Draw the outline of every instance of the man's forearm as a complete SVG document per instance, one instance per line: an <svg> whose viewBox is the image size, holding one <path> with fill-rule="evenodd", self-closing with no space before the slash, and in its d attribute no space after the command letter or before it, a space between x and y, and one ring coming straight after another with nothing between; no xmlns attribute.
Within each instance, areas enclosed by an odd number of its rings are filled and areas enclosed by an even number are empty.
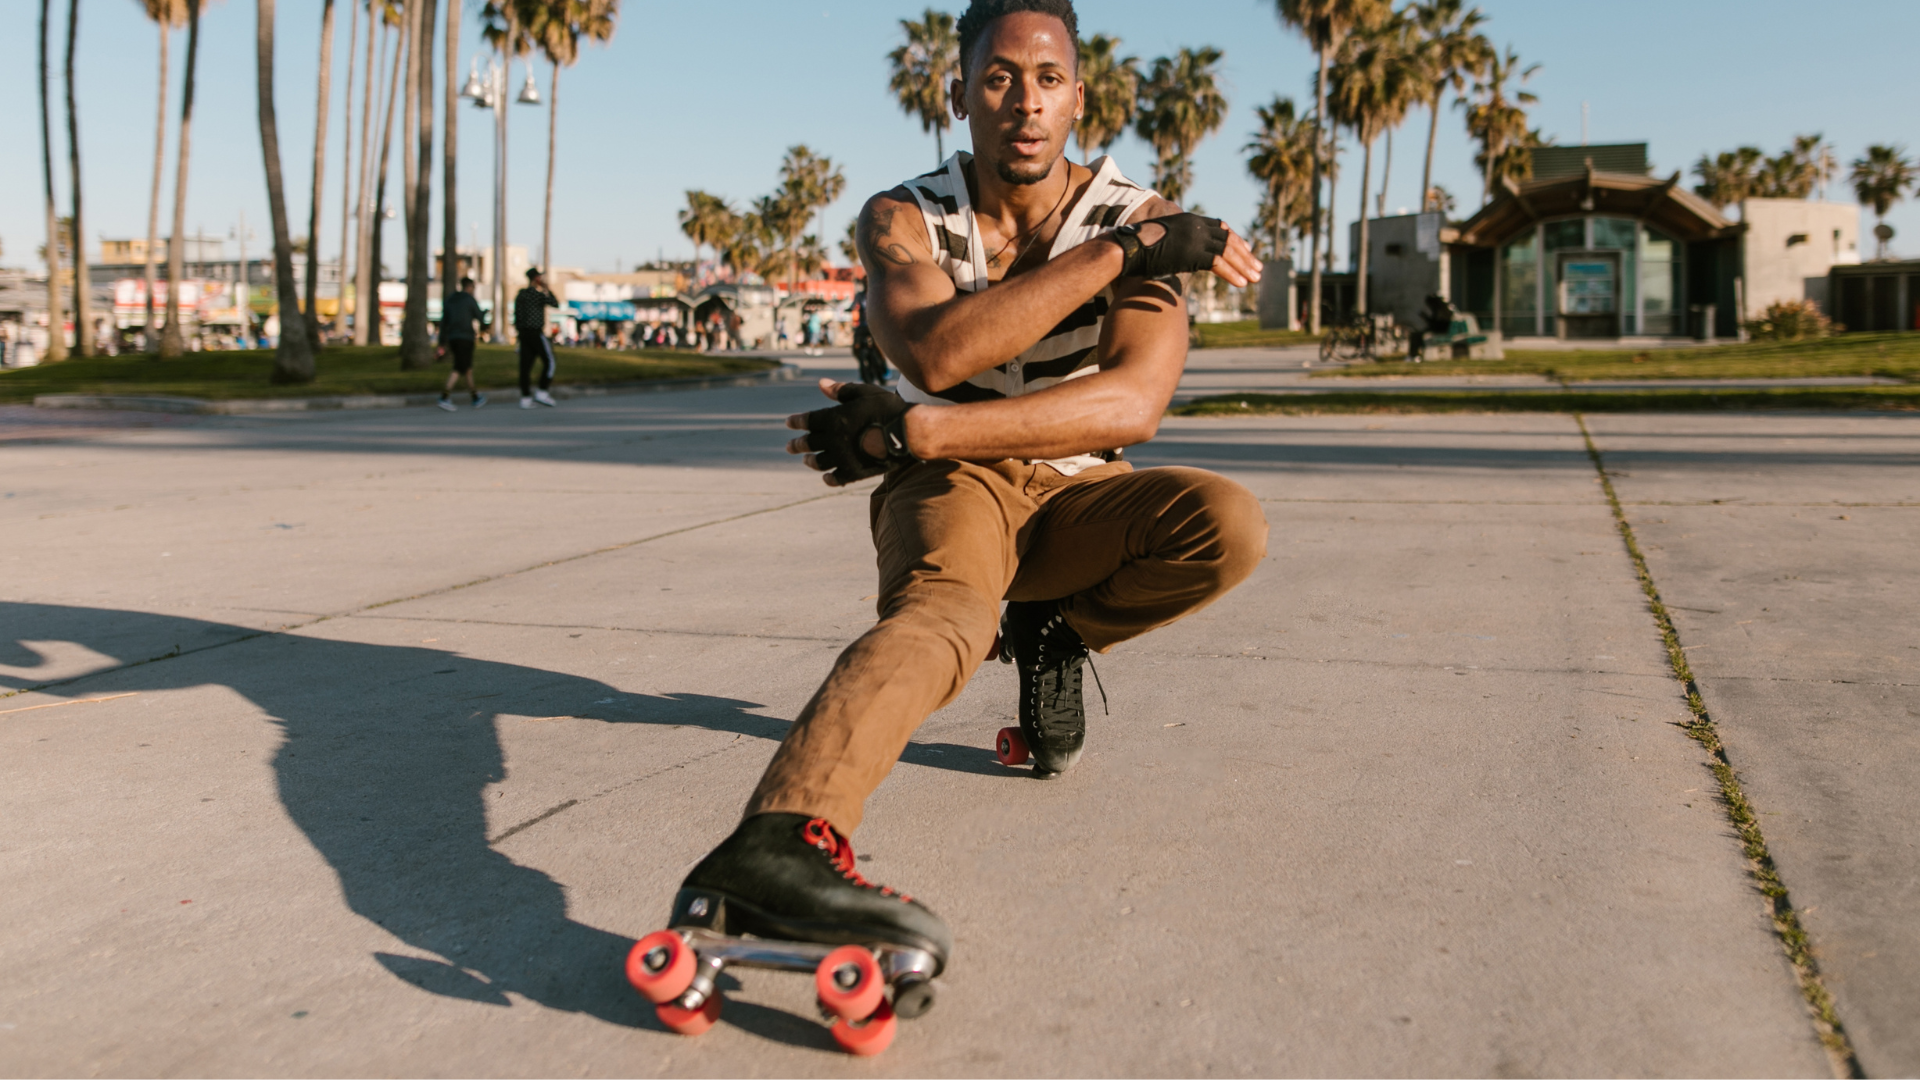
<svg viewBox="0 0 1920 1080"><path fill-rule="evenodd" d="M912 409L905 418L907 441L912 454L923 459L994 460L1009 458L1057 458L1138 444L1152 438L1173 391L1173 384L1159 385L1162 380L1145 381L1137 372L1106 371L1061 383L1039 392L1008 399L953 406L923 406Z"/></svg>
<svg viewBox="0 0 1920 1080"><path fill-rule="evenodd" d="M883 343L903 375L921 389L932 392L945 390L1015 357L1035 345L1060 322L1113 282L1123 266L1123 256L1117 244L1086 242L1037 269L975 293L961 293L950 300L912 313L900 321L903 341Z"/></svg>

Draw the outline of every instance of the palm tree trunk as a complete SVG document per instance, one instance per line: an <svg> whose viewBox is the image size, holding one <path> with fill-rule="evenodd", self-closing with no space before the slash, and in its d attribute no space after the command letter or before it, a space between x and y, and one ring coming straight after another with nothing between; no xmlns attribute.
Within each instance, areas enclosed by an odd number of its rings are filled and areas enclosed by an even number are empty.
<svg viewBox="0 0 1920 1080"><path fill-rule="evenodd" d="M1432 168L1437 132L1438 109L1443 95L1441 90L1436 88L1430 103L1430 125L1424 161L1420 202L1420 212L1427 212L1429 198L1432 191Z"/></svg>
<svg viewBox="0 0 1920 1080"><path fill-rule="evenodd" d="M377 319L377 298L370 300L371 277L370 246L373 227L372 191L375 177L373 135L375 112L381 93L381 72L386 67L384 60L393 36L392 30L370 3L369 10L369 36L364 77L360 159L360 176L356 201L354 344L363 346L369 343L370 310L373 319Z"/></svg>
<svg viewBox="0 0 1920 1080"><path fill-rule="evenodd" d="M936 138L936 145L937 165L945 160L943 142L943 125L936 125L934 131Z"/></svg>
<svg viewBox="0 0 1920 1080"><path fill-rule="evenodd" d="M79 0L70 0L65 69L65 90L68 127L72 213L71 236L73 250L75 325L77 351L81 357L92 357L95 345L90 275L88 268L82 194L83 190L75 83L75 61Z"/></svg>
<svg viewBox="0 0 1920 1080"><path fill-rule="evenodd" d="M1337 182L1338 124L1330 128L1328 145L1329 177L1326 229L1327 235L1325 258L1328 270L1332 272L1334 266L1337 236ZM1364 217L1365 187L1361 190L1362 213Z"/></svg>
<svg viewBox="0 0 1920 1080"><path fill-rule="evenodd" d="M1273 258L1277 260L1284 256L1285 212L1281 186L1277 184L1270 185L1270 196L1273 206L1272 238L1273 248Z"/></svg>
<svg viewBox="0 0 1920 1080"><path fill-rule="evenodd" d="M358 45L357 32L359 4L354 0L349 0L350 14L349 44L346 54L348 63L343 101L343 135L341 241L338 251L338 294L335 317L332 321L332 332L338 335L345 327L351 228L353 221L351 202L354 186L353 124L352 97Z"/></svg>
<svg viewBox="0 0 1920 1080"><path fill-rule="evenodd" d="M1382 185L1377 194L1375 217L1385 218L1385 202L1390 184L1390 177L1392 158L1393 130L1389 127L1385 134L1385 152L1383 166Z"/></svg>
<svg viewBox="0 0 1920 1080"><path fill-rule="evenodd" d="M1322 44L1318 51L1318 70L1316 78L1316 96L1317 102L1314 125L1314 149L1312 175L1312 213L1310 251L1310 293L1308 319L1309 332L1316 335L1321 331L1322 279L1320 255L1321 239L1321 203L1324 152L1326 143L1323 127L1326 112L1327 46Z"/></svg>
<svg viewBox="0 0 1920 1080"><path fill-rule="evenodd" d="M49 338L45 359L51 361L63 360L66 356L64 329L65 320L60 287L63 265L61 254L61 233L57 213L53 169L53 148L51 132L51 114L48 91L48 66L47 35L50 11L50 0L41 0L39 51L39 76L47 238Z"/></svg>
<svg viewBox="0 0 1920 1080"><path fill-rule="evenodd" d="M428 284L431 277L431 239L430 216L432 181L434 55L432 46L437 10L436 0L416 0L418 15L413 29L415 45L410 51L410 67L416 74L410 89L417 97L413 114L416 145L408 231L408 289L402 333L402 368L408 371L430 368L436 359L428 316ZM452 292L443 281L443 297Z"/></svg>
<svg viewBox="0 0 1920 1080"><path fill-rule="evenodd" d="M257 91L259 126L265 164L274 249L274 272L280 326L272 379L277 383L305 383L314 378L314 358L304 313L299 310L299 293L295 286L293 253L278 143L273 81L275 0L257 0Z"/></svg>
<svg viewBox="0 0 1920 1080"><path fill-rule="evenodd" d="M181 357L186 351L185 339L180 326L180 292L184 277L184 239L187 184L189 172L191 127L196 79L198 32L201 0L188 0L188 36L183 84L182 112L176 151L173 222L168 247L168 273L169 291L166 307L166 320L161 340L160 354L163 359Z"/></svg>
<svg viewBox="0 0 1920 1080"><path fill-rule="evenodd" d="M1363 167L1357 249L1355 256L1356 290L1355 297L1355 311L1363 315L1369 313L1367 281L1369 254L1369 219L1366 210L1366 194L1370 184L1370 176L1373 138L1363 136Z"/></svg>
<svg viewBox="0 0 1920 1080"><path fill-rule="evenodd" d="M143 348L149 352L157 352L158 342L154 317L155 313L154 293L156 285L158 230L164 162L170 26L164 16L159 23L159 50L155 154L150 196L149 225L145 250Z"/></svg>
<svg viewBox="0 0 1920 1080"><path fill-rule="evenodd" d="M320 269L318 233L325 173L325 154L330 96L331 58L334 28L334 0L324 0L320 51L308 236L303 314L308 340L317 352L320 340L319 323L317 311L317 287Z"/></svg>
<svg viewBox="0 0 1920 1080"><path fill-rule="evenodd" d="M445 62L443 162L443 219L442 262L440 271L443 305L450 290L457 289L460 276L458 255L456 180L457 114L459 96L457 90L458 31L461 6L460 0L448 0L444 30Z"/></svg>
<svg viewBox="0 0 1920 1080"><path fill-rule="evenodd" d="M378 295L379 264L382 254L385 182L388 170L395 97L406 43L403 29L389 29L383 36L392 47L392 63L383 90L379 90L384 117L377 155L369 148L367 159L367 182L363 190L363 226L356 303L356 345L380 344L381 316Z"/></svg>
<svg viewBox="0 0 1920 1080"><path fill-rule="evenodd" d="M548 153L541 256L543 267L551 274L553 266L553 259L551 245L551 227L556 155L558 84L559 63L552 62L549 99L550 108Z"/></svg>

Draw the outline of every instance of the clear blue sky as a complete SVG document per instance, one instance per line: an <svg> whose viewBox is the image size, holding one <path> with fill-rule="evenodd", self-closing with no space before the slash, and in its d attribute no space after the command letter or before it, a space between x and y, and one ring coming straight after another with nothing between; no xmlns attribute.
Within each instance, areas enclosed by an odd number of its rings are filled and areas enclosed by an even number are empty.
<svg viewBox="0 0 1920 1080"><path fill-rule="evenodd" d="M673 219L687 188L705 188L742 202L771 188L783 149L802 142L845 166L848 193L817 224L822 239L836 241L865 196L934 164L933 141L887 97L885 53L899 40L898 20L926 6L890 0L626 0L615 42L588 50L562 80L555 238L557 263L604 270L691 251ZM1590 104L1592 142L1646 141L1659 172L1688 168L1699 155L1750 143L1774 153L1799 132L1823 131L1845 163L1874 141L1920 146L1912 105L1920 96L1912 43L1920 36L1920 5L1910 0L1843 0L1815 6L1784 0L1480 0L1493 40L1544 66L1534 80L1537 125L1564 145L1580 141L1581 102ZM1082 0L1082 32L1119 35L1127 51L1149 59L1184 46L1219 46L1231 109L1223 129L1197 151L1193 202L1244 227L1258 199L1239 152L1253 129L1253 106L1284 93L1306 103L1313 58L1300 41L1278 25L1269 0ZM82 147L90 238L144 236L152 154L156 35L137 0L79 0ZM254 108L254 2L216 0L204 18L187 228L226 236L244 210L259 252L267 242L265 191ZM0 46L0 144L8 148L0 174L0 264L34 264L43 233L33 22L37 4L7 0L13 31ZM279 0L278 105L291 215L305 232L320 0ZM510 240L538 251L547 111L517 106L511 110ZM491 127L486 113L464 109L460 132L461 219L489 233ZM1458 110L1442 113L1436 176L1470 211L1477 183ZM1387 211L1415 203L1426 116L1417 112L1398 136ZM332 258L339 234L340 82L337 76L321 251ZM1920 254L1920 207L1908 202L1893 213L1897 252ZM1349 155L1336 208L1351 221L1360 173L1358 153ZM1145 179L1149 155L1130 135L1114 148L1125 169ZM478 48L475 0L467 0L462 69ZM68 0L54 0L56 79ZM388 230L387 265L400 266L398 228ZM174 111L184 34L176 34ZM64 134L58 173L65 213ZM346 47L343 3L335 56ZM1843 182L1829 197L1852 201ZM398 189L398 146L389 191Z"/></svg>

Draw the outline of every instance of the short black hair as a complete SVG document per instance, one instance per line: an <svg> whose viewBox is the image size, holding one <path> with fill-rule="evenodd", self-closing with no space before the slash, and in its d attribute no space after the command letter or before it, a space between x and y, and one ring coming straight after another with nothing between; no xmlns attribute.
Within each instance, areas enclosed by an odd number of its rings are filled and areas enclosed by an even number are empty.
<svg viewBox="0 0 1920 1080"><path fill-rule="evenodd" d="M990 22L1010 14L1029 12L1056 17L1063 22L1072 41L1075 67L1077 71L1078 51L1077 17L1071 0L972 0L958 21L959 57L962 78L967 75L975 48Z"/></svg>
<svg viewBox="0 0 1920 1080"><path fill-rule="evenodd" d="M470 277L463 276L459 281L459 287L463 289L475 286L475 281Z"/></svg>

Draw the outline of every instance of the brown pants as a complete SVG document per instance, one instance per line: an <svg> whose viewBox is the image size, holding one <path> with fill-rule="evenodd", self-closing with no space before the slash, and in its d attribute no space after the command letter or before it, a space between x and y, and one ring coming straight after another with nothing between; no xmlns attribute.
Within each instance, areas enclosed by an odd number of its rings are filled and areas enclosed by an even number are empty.
<svg viewBox="0 0 1920 1080"><path fill-rule="evenodd" d="M1009 461L988 465L948 461L922 462L889 474L871 498L871 517L880 578L879 622L844 651L785 739L749 802L747 813L791 812L826 818L845 835L859 826L865 798L882 782L923 719L955 698L987 655L997 632L1000 600L1062 600L1067 621L1098 653L1208 605L1247 577L1264 556L1267 525L1257 500L1243 486L1204 470L1166 467L1135 471L1126 463L1105 464L1066 478L1048 466Z"/></svg>

